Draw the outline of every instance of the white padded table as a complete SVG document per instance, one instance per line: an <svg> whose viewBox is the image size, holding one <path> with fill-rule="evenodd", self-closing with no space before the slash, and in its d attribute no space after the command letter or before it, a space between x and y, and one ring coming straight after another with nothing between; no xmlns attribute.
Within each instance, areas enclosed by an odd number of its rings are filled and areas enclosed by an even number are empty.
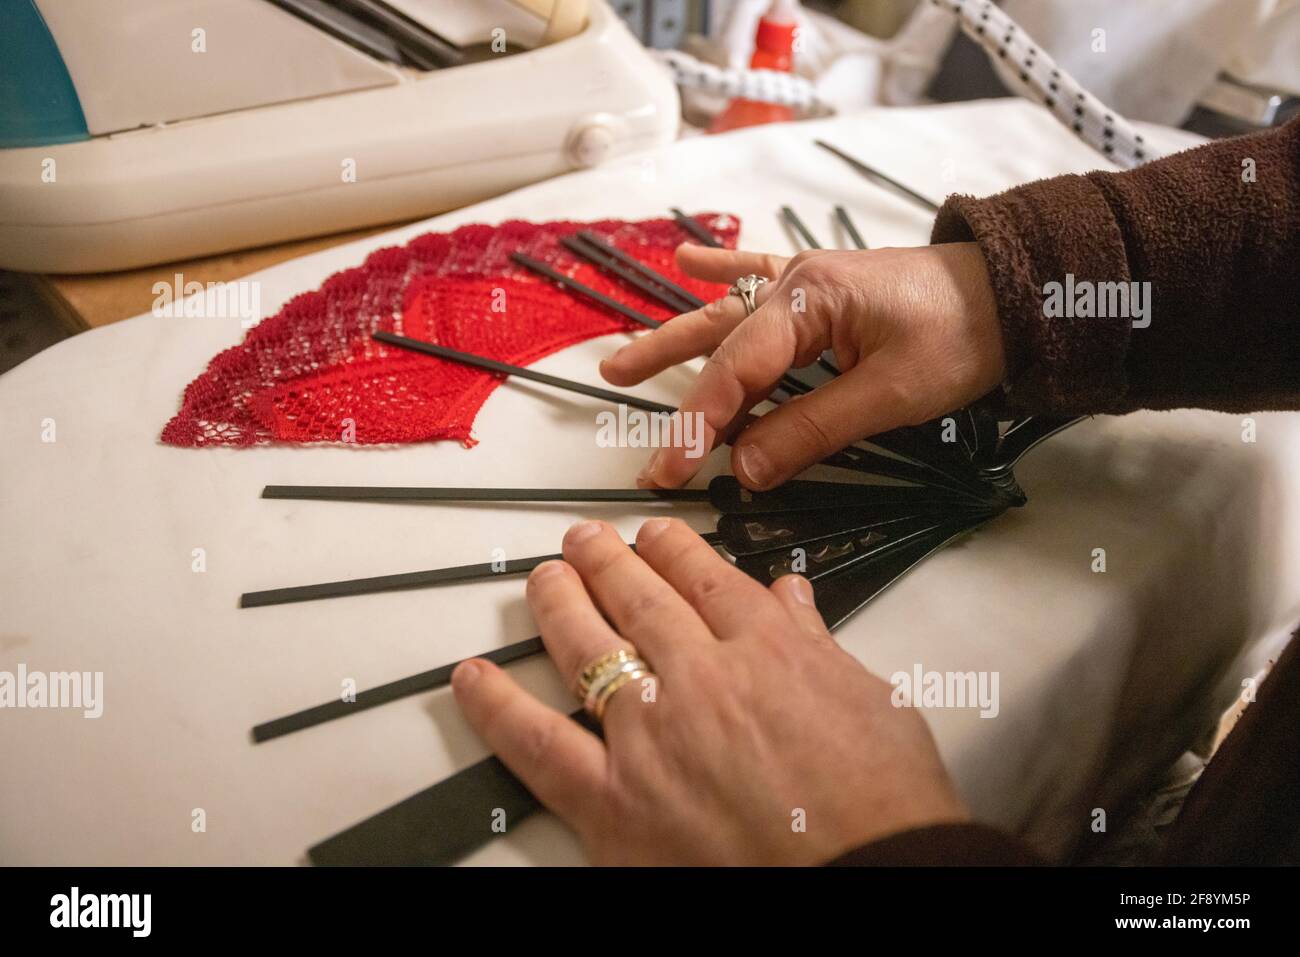
<svg viewBox="0 0 1300 957"><path fill-rule="evenodd" d="M242 333L238 320L141 318L71 338L0 377L0 670L104 672L104 715L94 720L68 710L0 710L0 862L12 864L296 863L308 846L482 758L485 749L460 718L449 690L425 693L255 747L252 725L336 697L348 677L362 689L533 635L520 578L240 611L240 592L489 560L497 547L513 558L554 551L564 528L583 514L601 514L631 536L644 514L623 506L453 506L261 501L263 484L629 486L645 455L595 446L597 403L509 383L493 393L476 422L477 448L441 443L382 449L339 447L184 450L157 442L184 386ZM1090 420L1038 447L1017 471L1031 502L927 561L841 629L838 640L873 670L998 670L1001 713L987 720L968 710L927 713L945 758L976 813L1060 854L1091 818L1181 751L1211 712L1213 680L1241 648L1300 613L1296 471L1300 464L1300 420L1288 414L1257 415L1257 443L1241 441L1241 416L1186 412ZM380 246L472 221L657 216L670 205L741 214L743 247L792 251L776 210L788 202L827 240L832 205L845 203L873 246L924 244L930 219L811 145L821 135L936 198L953 191L985 194L1044 175L1104 165L1034 105L1004 101L868 114L681 142L659 153L554 180L424 223L282 265L258 275L265 314ZM472 856L474 863L570 863L583 861L575 840L553 816L536 815ZM575 346L538 364L543 370L598 383L595 364L622 336ZM558 707L573 707L544 657L509 666L522 682ZM680 395L689 373L675 369L637 391L668 402ZM1151 140L1170 150L1193 142L1185 135L1151 128ZM706 508L681 512L700 530L710 527ZM1092 549L1106 548L1108 572L1092 573ZM192 549L206 550L207 571L191 571ZM56 421L57 442L41 442L44 419ZM190 828L197 808L206 814L206 832Z"/></svg>

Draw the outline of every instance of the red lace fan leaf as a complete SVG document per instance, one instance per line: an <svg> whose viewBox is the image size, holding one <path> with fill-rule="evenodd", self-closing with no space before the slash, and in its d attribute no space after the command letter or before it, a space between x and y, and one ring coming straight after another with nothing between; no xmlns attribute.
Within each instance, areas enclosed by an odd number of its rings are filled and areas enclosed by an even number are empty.
<svg viewBox="0 0 1300 957"><path fill-rule="evenodd" d="M521 251L663 322L672 312L572 255L558 243L563 237L587 228L706 300L722 294L722 287L689 279L677 270L672 250L688 236L670 219L637 222L607 221L593 223L509 221L498 226L468 225L449 233L428 233L402 246L377 250L361 266L332 275L317 291L300 294L249 332L244 342L217 355L185 391L180 410L162 432L163 443L186 447L331 442L370 444L455 439L470 444L474 417L501 378L450 362L386 347L370 339L372 331L387 329L522 366L583 340L638 326L610 310L577 297L511 263L510 253ZM733 248L740 223L723 213L696 217L728 246Z"/></svg>

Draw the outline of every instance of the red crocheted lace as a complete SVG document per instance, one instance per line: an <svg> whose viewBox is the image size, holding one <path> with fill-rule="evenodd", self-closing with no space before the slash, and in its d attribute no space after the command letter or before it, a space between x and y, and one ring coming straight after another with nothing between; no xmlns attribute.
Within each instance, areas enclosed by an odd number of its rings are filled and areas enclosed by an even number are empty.
<svg viewBox="0 0 1300 957"><path fill-rule="evenodd" d="M428 233L402 246L377 250L359 267L332 275L319 290L299 295L248 332L243 343L219 353L185 391L180 410L162 431L162 442L182 447L241 446L270 443L353 442L366 445L455 438L469 445L476 412L502 378L461 365L387 346L371 340L371 332L384 329L522 366L588 338L639 326L606 308L576 296L510 262L510 253L519 250L659 320L671 319L673 312L569 253L558 240L586 228L706 300L722 295L723 288L684 277L675 266L672 250L688 237L672 219L636 222L506 222L498 226L468 225L449 233ZM733 248L740 223L726 214L705 214L695 217L729 247Z"/></svg>

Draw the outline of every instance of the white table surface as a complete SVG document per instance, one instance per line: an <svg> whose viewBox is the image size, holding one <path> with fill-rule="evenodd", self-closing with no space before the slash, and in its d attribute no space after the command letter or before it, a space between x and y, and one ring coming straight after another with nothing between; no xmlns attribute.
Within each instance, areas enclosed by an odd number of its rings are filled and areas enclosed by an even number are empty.
<svg viewBox="0 0 1300 957"><path fill-rule="evenodd" d="M551 552L580 507L466 507L261 501L263 483L627 486L641 465L641 452L596 448L595 404L504 385L478 416L476 449L443 443L394 448L175 449L156 440L187 383L242 333L238 321L144 317L73 337L0 378L0 670L103 671L104 715L95 721L65 710L0 710L0 862L52 864L295 863L310 845L481 758L485 750L460 718L449 691L429 692L255 747L248 736L252 725L335 697L346 677L365 688L535 634L516 579L247 610L236 608L241 591L487 560L498 546L514 557ZM1210 708L1207 686L1239 648L1300 611L1300 520L1291 476L1300 465L1300 418L1257 415L1258 442L1241 442L1241 417L1188 412L1091 420L1031 452L1018 471L1031 503L923 564L839 632L843 644L881 675L921 663L926 669L1000 672L1000 715L991 721L958 711L928 713L943 754L976 813L1059 853L1102 807L1186 746ZM891 111L679 143L660 153L547 182L431 221L285 264L260 274L264 313L380 246L470 221L656 216L669 205L740 213L743 246L791 251L775 210L788 202L827 239L832 204L847 204L872 245L924 244L930 221L810 144L820 134L935 197L954 191L984 194L1041 176L1103 165L1039 109L1019 101ZM539 814L474 855L472 862L571 863L583 860L574 839L552 816ZM595 361L615 345L613 336L548 357L538 368L596 382ZM523 683L558 707L572 707L544 657L510 667ZM689 373L675 369L639 391L671 402ZM609 506L595 511L632 535L643 513ZM1150 138L1170 149L1192 142L1186 135L1152 129ZM1108 573L1089 570L1095 547L1107 549ZM192 572L192 549L206 549L207 572ZM55 420L58 441L42 443L43 420ZM194 809L206 812L206 832L191 831ZM696 508L690 521L707 529L710 513Z"/></svg>

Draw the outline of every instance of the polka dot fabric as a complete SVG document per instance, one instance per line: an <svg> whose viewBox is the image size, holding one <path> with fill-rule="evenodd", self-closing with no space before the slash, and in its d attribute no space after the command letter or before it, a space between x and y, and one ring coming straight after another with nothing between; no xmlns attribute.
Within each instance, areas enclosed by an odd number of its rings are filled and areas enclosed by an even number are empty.
<svg viewBox="0 0 1300 957"><path fill-rule="evenodd" d="M318 290L300 295L249 331L243 343L219 354L185 391L179 412L164 428L160 441L179 447L248 446L276 443L351 443L368 445L450 439L473 445L472 426L478 410L502 378L461 365L386 346L371 339L373 331L387 330L522 366L592 337L641 327L610 310L577 297L511 263L509 254L519 250L663 322L672 318L673 312L567 252L560 239L586 228L706 300L725 294L725 287L689 279L677 270L672 251L689 236L671 219L634 222L507 222L498 226L468 225L451 232L423 234L404 246L377 250L359 267L333 275ZM695 218L729 248L734 248L740 222L727 214L702 214Z"/></svg>
<svg viewBox="0 0 1300 957"><path fill-rule="evenodd" d="M1134 168L1159 156L1124 118L1112 111L1063 70L1004 12L989 0L931 0L932 4L957 15L964 32L985 49L1016 92L1043 105L1078 137L1121 167Z"/></svg>

